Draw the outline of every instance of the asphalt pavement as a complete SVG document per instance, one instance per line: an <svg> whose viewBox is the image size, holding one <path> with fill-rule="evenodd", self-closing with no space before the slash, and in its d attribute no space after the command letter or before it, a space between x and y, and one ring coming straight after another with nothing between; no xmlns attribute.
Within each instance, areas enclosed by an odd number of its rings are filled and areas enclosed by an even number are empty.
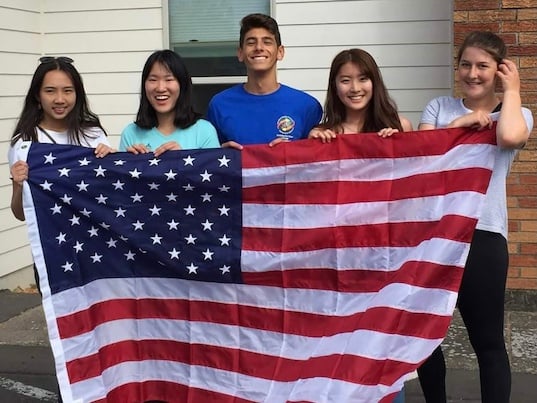
<svg viewBox="0 0 537 403"><path fill-rule="evenodd" d="M40 304L40 296L36 293L18 293L0 289L0 403L24 403L53 402L57 401L57 384L55 379L54 362L48 342L45 319ZM526 298L520 305L507 303L506 322L506 338L512 366L512 403L537 403L537 310L536 297L531 294L530 299ZM475 357L467 340L465 330L460 317L456 311L447 337L443 344L448 368L447 376L448 402L480 403L479 378ZM417 379L413 378L406 383L406 403L425 403Z"/></svg>

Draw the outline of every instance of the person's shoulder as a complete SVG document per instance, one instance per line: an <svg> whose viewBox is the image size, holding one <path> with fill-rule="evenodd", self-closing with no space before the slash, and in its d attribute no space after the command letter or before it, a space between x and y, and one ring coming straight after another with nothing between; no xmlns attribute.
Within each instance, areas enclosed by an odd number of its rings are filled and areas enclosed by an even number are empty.
<svg viewBox="0 0 537 403"><path fill-rule="evenodd" d="M308 100L312 102L318 103L318 100L313 96L305 91L294 88L287 85L281 84L280 89L281 91L287 95L293 95L294 97L301 98L305 100Z"/></svg>
<svg viewBox="0 0 537 403"><path fill-rule="evenodd" d="M238 94L241 94L245 92L242 89L243 84L236 84L215 94L211 99L210 103L216 102L227 99L227 98L235 96Z"/></svg>
<svg viewBox="0 0 537 403"><path fill-rule="evenodd" d="M280 88L279 91L283 93L289 93L294 94L297 96L301 96L305 98L312 98L316 99L313 96L302 90L283 84L280 84Z"/></svg>
<svg viewBox="0 0 537 403"><path fill-rule="evenodd" d="M203 118L201 118L197 120L192 127L195 127L196 129L207 130L215 130L214 125L209 121Z"/></svg>
<svg viewBox="0 0 537 403"><path fill-rule="evenodd" d="M442 95L444 96L439 96L434 98L429 101L429 103L433 103L443 105L451 105L460 103L460 98L457 98L452 96L446 95Z"/></svg>
<svg viewBox="0 0 537 403"><path fill-rule="evenodd" d="M85 129L84 130L85 134L87 134L93 136L104 136L106 135L104 131L101 127L97 126L91 126Z"/></svg>
<svg viewBox="0 0 537 403"><path fill-rule="evenodd" d="M17 139L13 142L13 140L12 138L9 144L8 152L10 152L19 148L23 143L24 142L21 135L17 135Z"/></svg>
<svg viewBox="0 0 537 403"><path fill-rule="evenodd" d="M317 106L321 108L319 101L313 96L302 90L297 89L284 84L280 84L279 95L288 98L292 97L294 100L298 99L302 102Z"/></svg>
<svg viewBox="0 0 537 403"><path fill-rule="evenodd" d="M217 115L222 111L224 111L224 113L228 113L230 107L238 104L245 103L246 95L245 97L246 92L244 90L242 86L244 84L236 84L214 95L211 99L208 106L207 116L210 121L215 121Z"/></svg>
<svg viewBox="0 0 537 403"><path fill-rule="evenodd" d="M439 113L442 111L446 112L449 111L456 111L461 110L462 105L463 106L461 98L450 96L444 95L446 96L442 96L436 97L430 100L425 107L424 112L429 112Z"/></svg>
<svg viewBox="0 0 537 403"><path fill-rule="evenodd" d="M402 115L399 115L399 119L402 127L405 132L414 130L412 123L409 119Z"/></svg>
<svg viewBox="0 0 537 403"><path fill-rule="evenodd" d="M136 123L132 122L125 126L121 133L122 136L127 135L142 135L146 134L152 130L153 129L146 129L139 126Z"/></svg>
<svg viewBox="0 0 537 403"><path fill-rule="evenodd" d="M138 127L134 122L130 122L123 128L122 133L127 132L131 132L138 128Z"/></svg>

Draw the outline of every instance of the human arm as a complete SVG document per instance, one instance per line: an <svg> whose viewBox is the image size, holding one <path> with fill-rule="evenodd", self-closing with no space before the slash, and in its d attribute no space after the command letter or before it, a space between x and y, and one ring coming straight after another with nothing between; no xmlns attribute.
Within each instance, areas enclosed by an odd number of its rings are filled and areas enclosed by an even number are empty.
<svg viewBox="0 0 537 403"><path fill-rule="evenodd" d="M119 147L119 151L125 151L134 154L143 154L148 153L152 151L150 147L145 144L141 143L138 137L137 132L137 127L133 122L124 128L121 134Z"/></svg>
<svg viewBox="0 0 537 403"><path fill-rule="evenodd" d="M118 151L109 145L104 143L99 143L95 148L94 152L97 158L102 158L111 153L114 153Z"/></svg>
<svg viewBox="0 0 537 403"><path fill-rule="evenodd" d="M479 130L485 128L492 128L493 121L489 113L482 111L475 111L460 116L451 121L447 126L449 128L466 127L470 127Z"/></svg>
<svg viewBox="0 0 537 403"><path fill-rule="evenodd" d="M199 134L198 138L200 139L197 147L202 149L215 148L219 148L221 147L215 127L208 121L204 119L201 119L195 124L199 126Z"/></svg>
<svg viewBox="0 0 537 403"><path fill-rule="evenodd" d="M319 139L324 143L329 143L334 139L336 138L336 132L330 129L324 129L320 127L315 127L309 132L308 137L308 139Z"/></svg>
<svg viewBox="0 0 537 403"><path fill-rule="evenodd" d="M413 126L411 121L405 117L401 116L399 116L402 127L404 132L410 131L414 131Z"/></svg>
<svg viewBox="0 0 537 403"><path fill-rule="evenodd" d="M432 130L436 129L435 125L430 124L426 123L420 123L418 126L418 130Z"/></svg>
<svg viewBox="0 0 537 403"><path fill-rule="evenodd" d="M19 220L24 221L25 219L23 208L22 197L23 185L24 181L28 179L28 172L29 170L28 165L25 161L19 160L14 163L10 168L10 172L12 180L12 188L11 209L14 216Z"/></svg>
<svg viewBox="0 0 537 403"><path fill-rule="evenodd" d="M500 147L507 148L522 148L526 142L530 134L522 110L520 92L520 79L517 67L513 61L504 58L498 66L498 70L496 74L501 81L504 93L502 101L502 105L499 118L497 122L496 133L497 143Z"/></svg>
<svg viewBox="0 0 537 403"><path fill-rule="evenodd" d="M394 128L384 128L377 133L379 136L384 138L392 136L395 133L399 132L399 130ZM412 123L406 118L402 116L399 115L399 118L403 131L412 131L413 129Z"/></svg>
<svg viewBox="0 0 537 403"><path fill-rule="evenodd" d="M440 98L434 98L427 103L422 113L418 126L418 130L433 130L440 127L439 118L441 107Z"/></svg>
<svg viewBox="0 0 537 403"><path fill-rule="evenodd" d="M232 149L242 150L243 148L244 147L240 144L234 141L229 141L221 144L221 147L224 148L234 148Z"/></svg>
<svg viewBox="0 0 537 403"><path fill-rule="evenodd" d="M291 141L287 138L283 137L279 137L268 143L269 147L273 147L278 144L286 142L290 142Z"/></svg>
<svg viewBox="0 0 537 403"><path fill-rule="evenodd" d="M155 158L161 155L167 151L176 151L182 149L179 143L175 141L169 141L162 144L155 149L154 152ZM127 151L135 154L151 152L147 147L142 144L137 144L133 146L128 148L127 147ZM147 150L142 152L136 150Z"/></svg>

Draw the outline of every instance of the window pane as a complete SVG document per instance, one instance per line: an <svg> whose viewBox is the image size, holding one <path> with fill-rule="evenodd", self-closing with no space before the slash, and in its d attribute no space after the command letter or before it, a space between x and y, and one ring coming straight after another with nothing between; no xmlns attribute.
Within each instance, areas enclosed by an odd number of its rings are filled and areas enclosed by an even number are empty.
<svg viewBox="0 0 537 403"><path fill-rule="evenodd" d="M245 66L237 60L237 48L239 39L240 21L246 14L257 13L270 14L270 0L168 0L170 48L180 54L183 58L191 75L195 77L246 76ZM195 84L193 89L194 105L199 112L205 113L209 101L214 94L235 84L226 83L223 78L221 83L207 84Z"/></svg>
<svg viewBox="0 0 537 403"><path fill-rule="evenodd" d="M201 42L237 42L238 38L241 18L250 13L270 14L270 6L269 1L265 0L169 0L170 42L174 47L178 43Z"/></svg>
<svg viewBox="0 0 537 403"><path fill-rule="evenodd" d="M195 84L193 87L193 104L194 108L197 112L201 113L205 116L207 112L208 105L213 95L214 95L236 84Z"/></svg>
<svg viewBox="0 0 537 403"><path fill-rule="evenodd" d="M239 62L236 55L237 47L237 42L220 42L181 44L173 45L173 50L182 56L188 69L192 76L197 77L224 76L239 76L246 75L246 70L244 64Z"/></svg>

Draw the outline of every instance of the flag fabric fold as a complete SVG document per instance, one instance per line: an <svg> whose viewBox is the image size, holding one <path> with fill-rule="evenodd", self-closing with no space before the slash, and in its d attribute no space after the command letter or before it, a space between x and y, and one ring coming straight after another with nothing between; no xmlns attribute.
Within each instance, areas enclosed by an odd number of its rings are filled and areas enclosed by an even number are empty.
<svg viewBox="0 0 537 403"><path fill-rule="evenodd" d="M29 162L30 176L24 187L24 208L34 260L39 274L44 307L63 401L82 402L142 402L152 400L171 402L389 402L401 388L406 377L440 344L450 323L469 246L489 182L495 154L494 130L443 129L434 131L399 133L385 140L373 134L342 135L329 144L308 140L269 146L246 146L242 152L226 149L172 151L161 156L118 153L98 159L89 148L35 143L23 145L20 156Z"/></svg>

